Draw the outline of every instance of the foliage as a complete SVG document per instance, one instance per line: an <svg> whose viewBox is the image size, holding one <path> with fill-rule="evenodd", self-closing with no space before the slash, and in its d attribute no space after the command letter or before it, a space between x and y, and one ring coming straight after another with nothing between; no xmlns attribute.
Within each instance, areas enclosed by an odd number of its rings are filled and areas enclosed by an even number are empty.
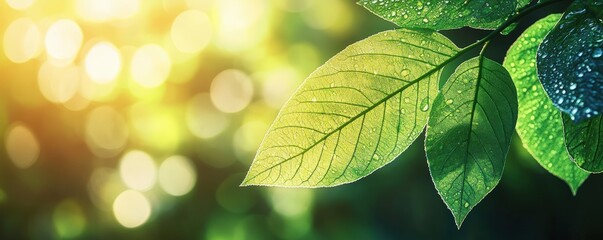
<svg viewBox="0 0 603 240"><path fill-rule="evenodd" d="M352 182L364 177L395 159L417 138L427 125L425 149L431 175L437 190L452 213L459 228L467 215L498 183L501 179L512 134L516 130L525 147L544 168L567 183L574 194L591 172L602 172L603 159L598 150L600 139L602 95L603 87L601 73L603 66L601 32L603 28L601 0L576 0L562 17L552 14L533 24L512 45L502 66L487 57L485 53L491 40L513 28L518 21L529 13L559 1L543 1L536 3L525 1L464 1L458 0L434 1L360 0L360 4L375 14L398 25L400 29L378 33L351 45L328 61L309 76L283 107L260 147L243 184L294 187L327 187ZM464 48L459 48L438 31L462 27L493 29L487 36ZM445 76L444 67L454 67L455 61L481 46L479 55L458 65L452 76ZM439 90L438 83L441 78L449 79Z"/></svg>

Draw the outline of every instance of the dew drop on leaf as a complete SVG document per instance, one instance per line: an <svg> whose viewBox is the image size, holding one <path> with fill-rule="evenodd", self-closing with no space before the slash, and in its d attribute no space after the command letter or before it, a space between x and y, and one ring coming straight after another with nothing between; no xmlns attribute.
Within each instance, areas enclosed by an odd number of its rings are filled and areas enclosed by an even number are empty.
<svg viewBox="0 0 603 240"><path fill-rule="evenodd" d="M403 69L401 72L401 76L403 77L407 77L410 73L410 70L406 69Z"/></svg>
<svg viewBox="0 0 603 240"><path fill-rule="evenodd" d="M425 112L429 110L429 98L424 98L421 102L420 107L421 105L421 111Z"/></svg>
<svg viewBox="0 0 603 240"><path fill-rule="evenodd" d="M594 58L598 58L602 56L603 54L603 50L600 48L595 48L592 54L593 59Z"/></svg>

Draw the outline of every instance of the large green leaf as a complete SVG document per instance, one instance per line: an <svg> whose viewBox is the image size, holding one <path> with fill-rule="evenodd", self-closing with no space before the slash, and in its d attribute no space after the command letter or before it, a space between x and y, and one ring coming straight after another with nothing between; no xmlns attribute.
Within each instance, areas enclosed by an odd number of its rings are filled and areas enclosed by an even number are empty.
<svg viewBox="0 0 603 240"><path fill-rule="evenodd" d="M528 152L547 170L567 183L574 194L587 177L587 173L577 167L571 160L565 148L562 121L560 111L555 108L539 82L535 66L536 62L536 52L539 44L560 18L559 14L554 14L538 21L528 28L516 41L511 47L508 52L503 65L508 69L516 86L518 94L519 112L516 130Z"/></svg>
<svg viewBox="0 0 603 240"><path fill-rule="evenodd" d="M529 0L492 0L488 1L476 0L472 1L462 0L409 0L405 1L395 0L361 0L357 3L363 6L376 15L394 23L401 27L412 28L424 28L436 30L453 29L464 27L466 26L483 29L495 29L499 26L511 15L519 8L529 4Z"/></svg>
<svg viewBox="0 0 603 240"><path fill-rule="evenodd" d="M514 130L517 117L517 94L511 78L505 68L497 63L483 57L477 57L462 63L452 75L434 101L427 128L425 145L431 176L440 195L453 214L458 228L467 215L498 183L502 176L505 160Z"/></svg>
<svg viewBox="0 0 603 240"><path fill-rule="evenodd" d="M563 121L565 136L565 140L568 152L579 167L587 171L597 173L603 172L603 116L600 115L578 123L573 122L570 117L563 113Z"/></svg>
<svg viewBox="0 0 603 240"><path fill-rule="evenodd" d="M568 9L556 26L545 38L538 51L537 65L539 78L546 91L556 107L569 114L577 122L603 113L603 0L577 0Z"/></svg>
<svg viewBox="0 0 603 240"><path fill-rule="evenodd" d="M428 111L437 93L438 82L442 68L455 57L460 50L444 36L436 32L401 29L383 32L351 45L331 59L309 76L280 112L264 139L242 185L261 185L317 187L338 185L354 181L367 175L393 160L411 144L422 131L427 121Z"/></svg>

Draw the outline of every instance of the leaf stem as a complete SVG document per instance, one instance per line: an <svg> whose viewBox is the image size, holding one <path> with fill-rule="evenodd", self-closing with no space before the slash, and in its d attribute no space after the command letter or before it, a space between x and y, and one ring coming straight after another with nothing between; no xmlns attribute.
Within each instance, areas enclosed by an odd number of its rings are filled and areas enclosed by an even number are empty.
<svg viewBox="0 0 603 240"><path fill-rule="evenodd" d="M549 0L551 1L546 1L538 3L534 5L523 9L519 12L517 14L513 15L502 24L496 29L491 32L485 37L474 43L464 48L463 51L472 49L478 46L488 42L494 37L512 24L516 22L521 18L530 13L536 10L555 3L563 1L561 0Z"/></svg>
<svg viewBox="0 0 603 240"><path fill-rule="evenodd" d="M483 45L481 50L479 54L481 58L482 56L483 58L486 49L489 45L492 42L490 41L486 41L484 45Z"/></svg>

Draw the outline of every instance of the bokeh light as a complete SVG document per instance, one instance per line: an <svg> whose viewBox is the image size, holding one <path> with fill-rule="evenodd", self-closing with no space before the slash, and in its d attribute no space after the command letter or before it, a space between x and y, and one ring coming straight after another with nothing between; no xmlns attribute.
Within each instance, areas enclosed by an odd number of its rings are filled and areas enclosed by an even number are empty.
<svg viewBox="0 0 603 240"><path fill-rule="evenodd" d="M79 52L83 41L83 34L79 25L72 20L66 19L62 19L54 22L48 29L45 36L45 45L46 51L49 57L54 60L53 63L61 65L69 64L72 62Z"/></svg>
<svg viewBox="0 0 603 240"><path fill-rule="evenodd" d="M109 106L102 106L104 107L99 107L91 111L88 116L85 127L86 142L90 150L96 155L100 157L112 157L118 154L123 149L127 142L129 135L129 131L123 118L119 113Z"/></svg>
<svg viewBox="0 0 603 240"><path fill-rule="evenodd" d="M159 167L158 176L159 183L162 189L167 193L174 196L181 196L186 194L192 190L195 185L197 178L194 166L188 158L181 156L171 156L163 161Z"/></svg>
<svg viewBox="0 0 603 240"><path fill-rule="evenodd" d="M139 226L143 224L148 220L150 216L152 211L150 202L144 195L139 192L132 190L127 190L118 195L113 204L113 212L115 217L120 224L125 227L130 228L134 228Z"/></svg>
<svg viewBox="0 0 603 240"><path fill-rule="evenodd" d="M80 71L75 65L58 66L54 65L50 62L46 61L41 66L38 73L38 83L39 89L42 94L48 101L56 103L65 103L75 95L79 87L80 81Z"/></svg>
<svg viewBox="0 0 603 240"><path fill-rule="evenodd" d="M199 10L188 10L178 15L174 21L171 28L171 38L174 43L176 48L181 51L187 53L196 53L202 50L209 44L212 34L212 27L208 15Z"/></svg>
<svg viewBox="0 0 603 240"><path fill-rule="evenodd" d="M237 130L233 136L233 145L235 149L243 163L250 164L253 157L263 138L269 126L266 122L255 120L257 121L249 121L245 123Z"/></svg>
<svg viewBox="0 0 603 240"><path fill-rule="evenodd" d="M130 70L131 76L134 81L144 87L151 88L157 87L165 82L171 70L171 61L170 57L163 48L157 45L152 44L146 45L136 50L132 59Z"/></svg>
<svg viewBox="0 0 603 240"><path fill-rule="evenodd" d="M83 211L79 204L73 200L64 200L56 207L53 214L53 218L54 228L59 238L64 239L70 239L78 237L85 230L86 224L86 219Z"/></svg>
<svg viewBox="0 0 603 240"><path fill-rule="evenodd" d="M75 5L78 16L87 21L96 22L102 22L119 19L126 19L131 17L139 11L140 7L140 0L76 0Z"/></svg>
<svg viewBox="0 0 603 240"><path fill-rule="evenodd" d="M34 21L28 18L20 18L10 23L10 24L4 33L3 46L6 57L16 63L21 63L26 62L33 58L37 57L41 53L42 47L42 35L40 29Z"/></svg>
<svg viewBox="0 0 603 240"><path fill-rule="evenodd" d="M0 132L4 149L0 153L0 225L0 239L355 239L395 238L388 235L363 234L420 225L409 223L411 219L451 227L448 213L431 187L407 187L398 184L422 184L408 179L425 177L425 184L432 184L427 175L414 176L425 171L411 171L411 176L397 165L349 186L324 190L241 187L241 183L267 130L282 106L308 75L329 58L349 44L382 30L395 28L392 24L371 15L360 6L345 0L175 0L144 1L138 0L73 0L69 1L3 0L0 6L0 49ZM383 216L408 222L390 227L379 219ZM425 194L431 194L427 200L440 201L422 208ZM409 233L410 238L437 239ZM385 195L407 189L411 193ZM422 195L420 189L432 189Z"/></svg>
<svg viewBox="0 0 603 240"><path fill-rule="evenodd" d="M250 77L242 71L233 69L229 69L222 72L217 75L212 82L210 92L212 101L216 107L218 109L226 113L235 113L240 111L247 107L251 101L254 93L254 89L252 81Z"/></svg>
<svg viewBox="0 0 603 240"><path fill-rule="evenodd" d="M268 10L268 0L248 0L244 1L234 0L221 0L217 2L216 9L218 17L218 28L216 45L222 50L235 53L247 50L257 45L265 39L269 28L270 21L270 16Z"/></svg>
<svg viewBox="0 0 603 240"><path fill-rule="evenodd" d="M85 63L85 69L90 79L101 84L109 82L115 79L120 72L122 63L121 56L119 51L112 43L108 42L99 42L94 45L88 52L86 56Z"/></svg>
<svg viewBox="0 0 603 240"><path fill-rule="evenodd" d="M129 188L141 191L147 190L154 186L156 182L157 178L157 168L155 163L151 156L144 152L136 150L134 150L125 154L121 159L119 169L121 177L123 181Z"/></svg>
<svg viewBox="0 0 603 240"><path fill-rule="evenodd" d="M24 10L32 6L35 2L35 0L6 0L6 3L12 8L18 10Z"/></svg>
<svg viewBox="0 0 603 240"><path fill-rule="evenodd" d="M6 138L6 150L9 157L16 167L24 169L32 166L37 160L39 156L40 152L40 146L34 134L25 126L18 123L9 128Z"/></svg>
<svg viewBox="0 0 603 240"><path fill-rule="evenodd" d="M229 118L223 113L218 110L212 103L209 94L205 93L200 93L192 98L188 103L186 117L188 127L192 134L200 138L205 139L214 137L219 134L227 128L229 124Z"/></svg>

